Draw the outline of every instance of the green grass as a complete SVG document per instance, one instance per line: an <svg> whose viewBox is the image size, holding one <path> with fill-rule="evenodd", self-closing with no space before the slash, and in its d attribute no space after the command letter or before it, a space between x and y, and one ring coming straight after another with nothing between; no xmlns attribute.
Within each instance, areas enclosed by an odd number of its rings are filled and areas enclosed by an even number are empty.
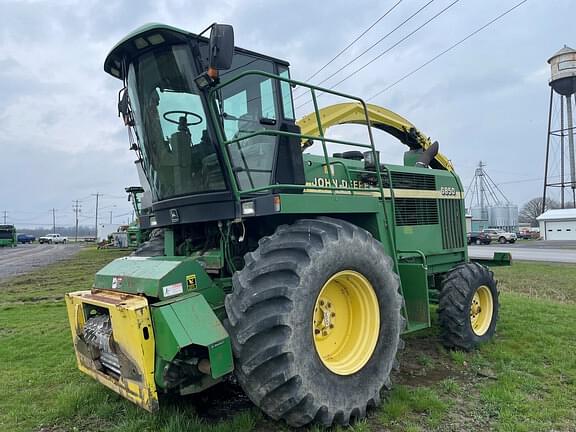
<svg viewBox="0 0 576 432"><path fill-rule="evenodd" d="M495 341L472 353L448 352L439 347L435 329L407 338L407 347L401 356L402 370L394 376L397 385L386 397L386 402L371 412L368 418L348 428L333 428L334 431L435 431L474 430L517 431L574 431L576 427L576 266L527 263L515 263L513 267L495 269L503 289L501 317ZM274 423L254 408L245 408L211 420L206 419L198 400L193 398L173 399L164 402L159 414L148 414L77 371L63 300L63 292L89 288L96 269L124 253L86 249L70 260L0 283L0 389L0 430L5 431L101 431L204 431L215 432L289 430L285 425ZM526 285L536 281L539 289L527 290ZM319 431L323 429L314 425L308 430Z"/></svg>
<svg viewBox="0 0 576 432"><path fill-rule="evenodd" d="M556 264L532 262L515 262L511 267L498 267L494 268L495 275L499 282L499 290L505 293L511 292L523 294L531 298L555 300L564 303L576 304L576 265L570 264Z"/></svg>

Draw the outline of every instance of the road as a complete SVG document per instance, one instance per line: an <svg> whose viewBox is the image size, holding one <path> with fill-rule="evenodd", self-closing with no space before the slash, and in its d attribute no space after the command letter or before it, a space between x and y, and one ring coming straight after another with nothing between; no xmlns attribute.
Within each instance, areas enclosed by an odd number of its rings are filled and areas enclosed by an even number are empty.
<svg viewBox="0 0 576 432"><path fill-rule="evenodd" d="M513 260L539 261L546 262L571 263L576 263L576 249L563 249L551 247L548 243L547 245L522 246L512 245L499 245L471 246L467 247L471 258L492 258L495 252L511 252Z"/></svg>
<svg viewBox="0 0 576 432"><path fill-rule="evenodd" d="M24 245L19 245L15 248L7 248L9 247L0 248L0 280L17 275L25 273L72 256L80 250L82 246L81 244L57 244L52 245L48 244L28 244Z"/></svg>

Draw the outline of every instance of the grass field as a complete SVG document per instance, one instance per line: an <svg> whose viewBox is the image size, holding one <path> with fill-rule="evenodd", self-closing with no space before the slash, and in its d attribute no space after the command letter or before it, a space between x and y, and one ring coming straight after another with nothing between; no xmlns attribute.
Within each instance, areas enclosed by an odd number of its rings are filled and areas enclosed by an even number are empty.
<svg viewBox="0 0 576 432"><path fill-rule="evenodd" d="M401 355L401 371L394 375L395 388L381 407L372 411L367 419L348 428L337 428L333 430L368 431L455 431L466 430L527 431L576 431L576 266L516 262L513 267L495 269L502 293L501 319L495 341L473 353L447 352L438 344L435 328L407 338L406 348ZM147 414L77 371L62 296L66 291L89 288L94 272L122 252L86 249L70 260L0 283L0 430L56 432L71 431L250 431L288 430L285 426L272 422L253 408L236 387L230 384L222 385L200 396L164 401L160 414ZM311 431L322 430L312 426Z"/></svg>

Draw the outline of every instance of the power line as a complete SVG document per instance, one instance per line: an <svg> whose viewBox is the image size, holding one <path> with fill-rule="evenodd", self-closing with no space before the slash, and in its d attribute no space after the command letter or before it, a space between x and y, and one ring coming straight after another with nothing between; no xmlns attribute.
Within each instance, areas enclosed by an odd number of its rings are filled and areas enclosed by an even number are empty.
<svg viewBox="0 0 576 432"><path fill-rule="evenodd" d="M393 83L376 93L366 100L371 100L395 86L407 78L411 76L458 46L475 35L499 20L508 14L528 1L529 0L523 0L485 24L466 36L426 62L417 68L408 73Z"/></svg>
<svg viewBox="0 0 576 432"><path fill-rule="evenodd" d="M429 0L426 4L421 7L415 12L385 35L362 52L330 75L315 85L320 85L327 81L336 75L375 47L392 34L397 30L403 26L428 6L436 0ZM295 100L309 93L305 92L293 98ZM309 101L297 107L298 108L305 105L312 101Z"/></svg>
<svg viewBox="0 0 576 432"><path fill-rule="evenodd" d="M420 30L443 14L461 0L454 0L454 1L441 10L411 32L387 49L358 69L353 72L337 83L333 85L330 89L331 89L339 85L378 59L409 38Z"/></svg>
<svg viewBox="0 0 576 432"><path fill-rule="evenodd" d="M415 29L402 38L387 49L379 54L375 57L339 81L335 84L329 87L328 89L333 89L349 79L356 74L361 71L374 62L389 52L397 46L412 36L433 21L446 12L457 3L461 0L454 0L454 1L442 9ZM303 104L299 105L297 108L304 106L312 101L311 99ZM321 93L318 97L322 96L325 93Z"/></svg>
<svg viewBox="0 0 576 432"><path fill-rule="evenodd" d="M510 181L502 182L498 183L498 185L514 184L521 183L526 183L540 181L544 180L543 176L542 178L535 178L519 180ZM549 176L549 178L560 178L560 176Z"/></svg>
<svg viewBox="0 0 576 432"><path fill-rule="evenodd" d="M304 81L309 81L315 77L351 47L367 33L377 24L384 18L392 12L403 0L399 0L391 7L372 24L366 29L350 43L344 48L340 51L329 61L325 64L313 74Z"/></svg>

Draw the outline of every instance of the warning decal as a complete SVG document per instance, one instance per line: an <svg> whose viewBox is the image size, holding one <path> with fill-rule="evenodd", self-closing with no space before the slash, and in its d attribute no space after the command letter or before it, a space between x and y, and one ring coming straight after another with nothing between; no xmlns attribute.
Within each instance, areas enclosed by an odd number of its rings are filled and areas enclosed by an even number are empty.
<svg viewBox="0 0 576 432"><path fill-rule="evenodd" d="M197 288L196 276L195 274L191 274L186 277L186 282L188 290L192 290Z"/></svg>

